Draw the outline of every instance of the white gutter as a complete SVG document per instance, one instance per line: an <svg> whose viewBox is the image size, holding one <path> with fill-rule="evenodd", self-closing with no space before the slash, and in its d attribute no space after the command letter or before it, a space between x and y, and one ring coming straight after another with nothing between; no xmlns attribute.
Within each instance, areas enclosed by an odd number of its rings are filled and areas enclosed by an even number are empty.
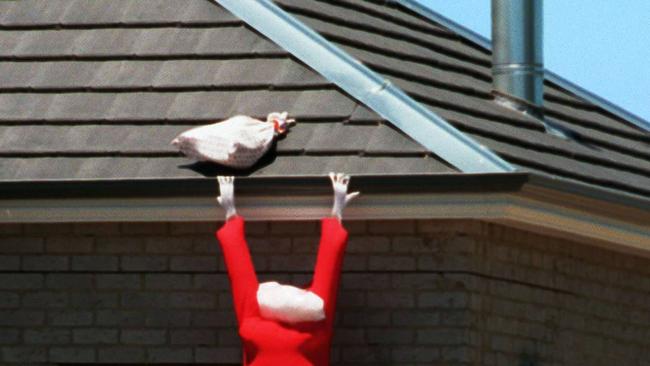
<svg viewBox="0 0 650 366"><path fill-rule="evenodd" d="M464 219L479 220L498 223L544 234L643 255L650 256L650 211L584 197L539 187L528 186L519 192L507 193L457 193L363 194L346 209L343 220L425 219L430 220ZM224 214L213 197L179 197L137 198L87 198L0 200L0 223L139 222L199 222L220 221ZM332 199L330 195L312 195L262 196L238 196L237 201L238 212L250 221L273 220L316 220L329 214Z"/></svg>

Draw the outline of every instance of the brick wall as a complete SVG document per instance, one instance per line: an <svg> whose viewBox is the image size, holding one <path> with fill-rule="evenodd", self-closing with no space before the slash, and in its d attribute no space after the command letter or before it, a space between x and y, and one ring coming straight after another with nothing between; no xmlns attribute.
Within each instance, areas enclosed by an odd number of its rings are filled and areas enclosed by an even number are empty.
<svg viewBox="0 0 650 366"><path fill-rule="evenodd" d="M346 221L350 236L341 283L332 358L335 365L650 365L650 261L491 224L469 221ZM228 280L214 233L219 223L104 223L100 224L42 224L0 225L0 364L35 364L116 363L237 364L241 357ZM261 281L275 279L299 285L311 278L319 236L319 222L247 223L250 248Z"/></svg>

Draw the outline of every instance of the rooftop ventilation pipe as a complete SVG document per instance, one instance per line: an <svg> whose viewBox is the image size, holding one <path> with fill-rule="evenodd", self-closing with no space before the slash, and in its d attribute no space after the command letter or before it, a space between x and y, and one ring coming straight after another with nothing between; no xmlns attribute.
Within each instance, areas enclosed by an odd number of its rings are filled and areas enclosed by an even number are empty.
<svg viewBox="0 0 650 366"><path fill-rule="evenodd" d="M544 72L543 59L543 11L542 0L491 0L492 26L493 91L498 102L538 117L542 117Z"/></svg>

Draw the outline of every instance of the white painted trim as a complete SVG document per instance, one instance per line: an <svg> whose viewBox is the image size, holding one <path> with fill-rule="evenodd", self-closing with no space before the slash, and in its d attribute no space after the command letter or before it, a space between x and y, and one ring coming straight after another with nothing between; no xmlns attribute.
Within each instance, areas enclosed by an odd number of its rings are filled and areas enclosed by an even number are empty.
<svg viewBox="0 0 650 366"><path fill-rule="evenodd" d="M544 189L537 188L511 193L424 193L402 194L362 194L344 211L344 220L429 219L472 219L500 223L550 235L635 253L650 256L650 212L616 204L593 201L578 197L568 199L568 194L554 193L554 200L549 200L551 193L541 193ZM224 213L213 198L202 197L130 198L2 200L0 223L32 223L39 222L58 223L81 222L171 222L223 221ZM250 196L237 198L237 211L249 221L272 220L316 220L330 214L331 196L306 196Z"/></svg>

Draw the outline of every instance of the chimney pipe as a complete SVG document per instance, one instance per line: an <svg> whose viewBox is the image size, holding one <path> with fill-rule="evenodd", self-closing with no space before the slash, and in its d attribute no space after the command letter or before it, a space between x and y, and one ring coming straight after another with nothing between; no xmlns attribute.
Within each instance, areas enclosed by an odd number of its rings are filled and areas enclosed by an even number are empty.
<svg viewBox="0 0 650 366"><path fill-rule="evenodd" d="M492 59L493 91L498 101L526 112L541 116L543 103L543 85L544 77L543 54L543 11L542 0L491 0L492 26Z"/></svg>

